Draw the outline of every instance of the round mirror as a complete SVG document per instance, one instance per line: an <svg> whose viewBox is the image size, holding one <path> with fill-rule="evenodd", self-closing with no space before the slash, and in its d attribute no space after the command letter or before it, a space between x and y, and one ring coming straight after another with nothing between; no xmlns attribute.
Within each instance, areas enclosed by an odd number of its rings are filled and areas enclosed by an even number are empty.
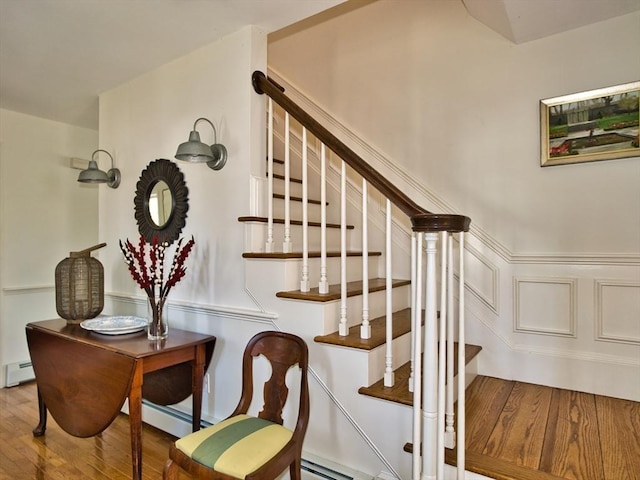
<svg viewBox="0 0 640 480"><path fill-rule="evenodd" d="M151 219L157 228L162 228L166 226L170 219L173 211L174 204L172 195L168 185L164 180L160 180L152 188L149 199L149 211Z"/></svg>
<svg viewBox="0 0 640 480"><path fill-rule="evenodd" d="M188 207L188 190L184 181L184 176L175 163L165 159L159 159L152 162L142 172L136 187L136 194L134 199L135 209L135 217L138 224L138 230L147 242L151 242L155 236L162 243L166 242L171 243L177 239L186 223L186 219Z"/></svg>

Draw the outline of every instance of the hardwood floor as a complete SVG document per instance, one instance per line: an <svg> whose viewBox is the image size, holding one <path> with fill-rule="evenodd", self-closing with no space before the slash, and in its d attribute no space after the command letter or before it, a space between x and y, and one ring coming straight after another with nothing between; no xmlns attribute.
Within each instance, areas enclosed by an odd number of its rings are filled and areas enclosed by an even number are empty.
<svg viewBox="0 0 640 480"><path fill-rule="evenodd" d="M68 480L72 479L129 480L132 473L128 416L122 414L99 436L88 438L73 437L62 431L49 414L46 434L42 437L33 437L32 430L38 422L37 399L35 381L16 387L0 389L0 480ZM162 468L168 456L168 448L174 437L145 424L143 431L143 480L162 479ZM180 480L193 480L191 476L181 471Z"/></svg>
<svg viewBox="0 0 640 480"><path fill-rule="evenodd" d="M596 395L488 377L478 376L467 390L466 445L467 468L482 474L503 480L549 480L553 479L584 480L640 480L640 403ZM449 452L448 459L453 460L454 456Z"/></svg>
<svg viewBox="0 0 640 480"><path fill-rule="evenodd" d="M505 480L640 480L640 403L547 387L480 376L467 389L467 468L490 477ZM30 433L38 421L35 382L16 387L0 389L0 480L131 479L131 462L128 418L122 414L100 436L84 439L73 437L62 431L50 416L46 436L37 438ZM144 480L159 479L173 437L145 424L143 435L143 476ZM448 462L455 463L455 451L447 451ZM180 480L193 480L181 471Z"/></svg>

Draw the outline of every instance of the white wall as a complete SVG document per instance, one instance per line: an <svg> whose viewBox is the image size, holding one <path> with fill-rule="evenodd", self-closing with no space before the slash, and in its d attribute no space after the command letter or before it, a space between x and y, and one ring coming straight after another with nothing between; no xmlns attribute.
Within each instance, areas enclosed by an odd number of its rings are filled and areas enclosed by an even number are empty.
<svg viewBox="0 0 640 480"><path fill-rule="evenodd" d="M105 269L105 287L109 314L137 313L146 315L143 293L133 281L126 268L117 241L127 238L135 242L139 237L134 212L134 196L140 173L152 161L161 157L174 161L185 177L189 207L182 237L194 236L195 246L187 262L187 275L169 294L169 327L215 334L218 338L211 370L210 394L204 399L203 418L223 418L234 409L241 385L233 381L239 374L241 352L252 335L271 326L269 319L275 316L261 311L245 292L244 265L242 260L244 231L237 218L249 212L251 175L264 175L264 100L252 90L251 72L266 68L266 34L256 27L248 27L102 94L100 98L100 147L115 153L117 165L122 171L122 182L118 190L100 189L100 238L108 243L101 256ZM217 128L217 140L228 148L228 161L222 170L214 171L203 164L191 164L175 160L174 155L179 144L186 141L195 121L199 117L208 117ZM198 125L202 141L213 144L213 132L205 122Z"/></svg>
<svg viewBox="0 0 640 480"><path fill-rule="evenodd" d="M380 0L349 9L343 15L285 29L269 36L269 66L290 82L289 91L301 90L318 108L331 113L333 130L342 139L353 133L373 147L373 164L428 209L467 214L473 221L467 252L467 312L469 341L483 346L479 373L640 400L640 178L639 158L541 168L539 157L539 100L640 79L640 57L631 52L640 44L639 12L517 46L468 15L461 1L433 0L428 2ZM342 137L340 123L347 126Z"/></svg>
<svg viewBox="0 0 640 480"><path fill-rule="evenodd" d="M269 64L343 122L438 195L514 253L637 253L640 245L640 205L637 195L640 176L638 158L551 168L539 167L539 99L634 81L640 79L640 57L632 53L640 43L639 12L517 46L468 15L459 0L404 1L380 0L309 28L279 31L269 37Z"/></svg>
<svg viewBox="0 0 640 480"><path fill-rule="evenodd" d="M259 159L263 133L256 127L262 120L263 103L253 91L251 85L251 73L253 68L264 68L266 61L266 35L254 28L249 27L100 95L100 147L116 153L116 162L122 173L122 183L117 190L101 190L100 195L100 236L112 246L105 251L106 291L128 294L141 294L125 267L117 240L126 238L137 240L139 236L133 210L133 200L140 173L153 159L164 158L174 161L183 173L189 193L187 219L182 236L194 236L196 245L188 264L188 274L172 292L169 300L211 305L215 304L251 306L245 294L241 262L243 230L236 218L248 212L251 169L263 167ZM203 165L176 161L174 157L178 145L186 141L195 121L199 117L208 117L217 128L217 140L228 148L228 162L222 170L214 171ZM213 143L213 132L205 122L198 125L203 142Z"/></svg>
<svg viewBox="0 0 640 480"><path fill-rule="evenodd" d="M88 159L96 148L98 135L95 131L1 109L0 111L0 366L29 359L24 330L25 323L56 317L54 285L54 272L56 265L73 251L81 250L98 243L98 187L76 182L79 171L70 168L70 157ZM0 383L4 384L4 371Z"/></svg>

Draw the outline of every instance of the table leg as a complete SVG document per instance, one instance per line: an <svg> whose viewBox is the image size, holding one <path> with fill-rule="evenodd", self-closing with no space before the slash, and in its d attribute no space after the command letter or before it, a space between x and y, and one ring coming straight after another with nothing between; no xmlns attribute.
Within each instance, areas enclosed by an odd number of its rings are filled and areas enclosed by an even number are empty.
<svg viewBox="0 0 640 480"><path fill-rule="evenodd" d="M202 403L203 379L204 375L205 355L205 344L201 344L196 346L195 358L193 362L192 373L192 403L192 431L194 432L200 429Z"/></svg>
<svg viewBox="0 0 640 480"><path fill-rule="evenodd" d="M133 480L140 480L142 476L142 399L143 369L142 361L137 361L134 372L129 398L129 416L131 440L132 467L133 471Z"/></svg>
<svg viewBox="0 0 640 480"><path fill-rule="evenodd" d="M37 426L33 430L33 436L42 436L45 434L47 419L47 409L43 399L40 393L40 391L38 388L37 392L39 412L39 422Z"/></svg>

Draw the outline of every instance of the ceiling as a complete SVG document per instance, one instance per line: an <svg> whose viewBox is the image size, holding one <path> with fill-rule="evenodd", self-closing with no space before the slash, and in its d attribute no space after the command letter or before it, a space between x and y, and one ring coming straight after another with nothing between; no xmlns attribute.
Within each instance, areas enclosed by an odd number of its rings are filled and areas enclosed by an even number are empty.
<svg viewBox="0 0 640 480"><path fill-rule="evenodd" d="M212 42L247 25L255 25L272 32L345 2L342 0L0 0L0 108L94 129L98 127L98 95L139 75ZM448 0L461 1L472 16L515 43L521 43L635 11L640 9L640 0ZM357 4L370 4L372 0L350 0Z"/></svg>

